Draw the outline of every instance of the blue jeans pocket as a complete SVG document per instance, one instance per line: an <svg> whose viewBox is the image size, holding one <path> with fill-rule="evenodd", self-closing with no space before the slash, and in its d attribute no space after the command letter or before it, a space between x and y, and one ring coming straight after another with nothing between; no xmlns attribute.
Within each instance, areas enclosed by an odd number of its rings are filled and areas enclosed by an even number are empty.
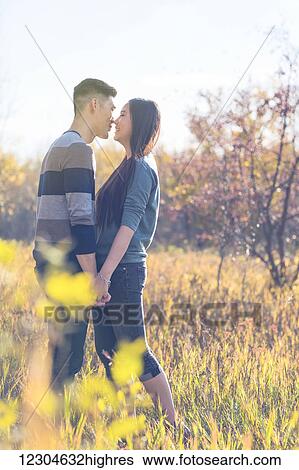
<svg viewBox="0 0 299 470"><path fill-rule="evenodd" d="M111 296L115 298L115 300L125 302L127 297L127 271L126 267L122 265L118 265L111 277L111 286L109 290Z"/></svg>

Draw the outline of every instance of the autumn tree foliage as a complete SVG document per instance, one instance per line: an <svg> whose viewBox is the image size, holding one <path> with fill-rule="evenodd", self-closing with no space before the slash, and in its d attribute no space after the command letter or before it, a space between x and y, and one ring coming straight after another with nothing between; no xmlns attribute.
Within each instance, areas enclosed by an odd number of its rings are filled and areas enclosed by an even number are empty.
<svg viewBox="0 0 299 470"><path fill-rule="evenodd" d="M299 174L298 127L297 123L299 98L295 63L286 57L283 69L278 72L272 90L248 89L238 91L228 108L215 122L215 117L223 101L221 94L214 95L209 92L200 92L196 110L189 113L189 128L199 143L196 153L190 151L175 159L173 167L176 176L168 189L168 196L172 198L172 211L168 209L169 216L174 216L173 211L177 214L178 219L185 213L185 219L192 225L194 232L191 242L201 243L210 242L217 247L222 259L229 253L245 253L259 258L269 270L274 284L280 286L293 284L298 277L299 261L296 251L298 247L299 219Z"/></svg>
<svg viewBox="0 0 299 470"><path fill-rule="evenodd" d="M0 238L31 241L34 235L36 196L38 180L38 163L29 161L21 164L14 155L4 153L0 151Z"/></svg>

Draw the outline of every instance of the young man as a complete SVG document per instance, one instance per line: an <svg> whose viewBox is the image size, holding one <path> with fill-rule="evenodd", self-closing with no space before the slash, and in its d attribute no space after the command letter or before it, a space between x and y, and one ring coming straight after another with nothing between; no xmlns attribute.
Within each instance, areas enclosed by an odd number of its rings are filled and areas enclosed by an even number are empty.
<svg viewBox="0 0 299 470"><path fill-rule="evenodd" d="M73 99L75 116L69 129L54 141L44 158L42 164L38 190L35 241L33 256L36 262L35 271L41 281L52 264L49 247L58 245L66 254L63 269L72 273L87 272L93 276L95 288L101 298L100 305L104 305L110 298L106 280L97 275L95 252L96 245L95 232L95 158L90 144L96 136L107 140L113 121L112 113L115 108L112 98L116 96L116 90L101 80L88 78L79 83L74 89ZM83 360L83 350L87 327L77 322L72 328L66 328L60 341L52 340L57 337L57 330L64 330L50 320L49 328L55 328L55 335L49 335L50 343L52 347L52 379L54 388L59 389L67 379L71 379L80 368Z"/></svg>

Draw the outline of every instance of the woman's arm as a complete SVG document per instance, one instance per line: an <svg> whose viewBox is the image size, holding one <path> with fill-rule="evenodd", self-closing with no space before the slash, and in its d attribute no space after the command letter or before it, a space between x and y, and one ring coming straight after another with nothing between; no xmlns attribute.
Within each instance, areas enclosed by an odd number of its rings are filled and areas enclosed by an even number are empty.
<svg viewBox="0 0 299 470"><path fill-rule="evenodd" d="M110 279L114 271L123 257L127 250L131 240L134 234L134 230L122 224L116 235L108 255L102 267L100 272L106 279Z"/></svg>

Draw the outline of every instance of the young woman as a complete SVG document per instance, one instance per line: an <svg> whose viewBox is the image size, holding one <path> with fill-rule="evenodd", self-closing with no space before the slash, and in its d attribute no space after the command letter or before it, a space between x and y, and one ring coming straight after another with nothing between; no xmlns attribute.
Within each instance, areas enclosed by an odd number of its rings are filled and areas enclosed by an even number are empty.
<svg viewBox="0 0 299 470"><path fill-rule="evenodd" d="M139 378L157 406L159 400L169 422L176 428L176 416L170 387L165 373L147 342L144 324L143 291L147 276L147 250L153 239L158 217L160 194L159 179L155 159L151 152L158 138L160 130L160 113L155 102L142 99L131 99L122 109L120 115L115 121L116 129L114 139L124 146L126 156L99 191L96 198L97 242L97 266L99 274L109 290L111 298L103 310L109 312L109 306L114 305L118 314L112 313L114 320L107 324L109 313L103 322L95 322L95 340L97 352L106 369L107 377L112 380L110 366L119 341L124 339L132 341L138 338L144 338L146 349L143 358L144 370ZM134 317L134 322L126 321L124 312L120 321L118 306L137 306L127 314L127 319Z"/></svg>

